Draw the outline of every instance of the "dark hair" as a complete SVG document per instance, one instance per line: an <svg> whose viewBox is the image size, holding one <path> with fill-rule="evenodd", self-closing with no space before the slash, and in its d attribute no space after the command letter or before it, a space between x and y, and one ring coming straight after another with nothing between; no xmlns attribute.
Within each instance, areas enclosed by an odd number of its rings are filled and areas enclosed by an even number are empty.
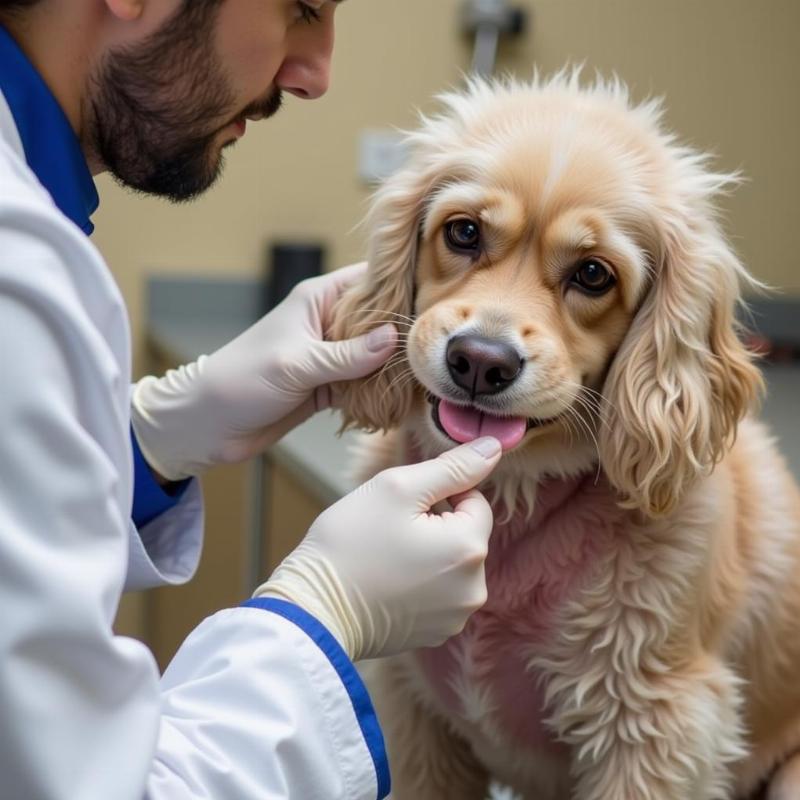
<svg viewBox="0 0 800 800"><path fill-rule="evenodd" d="M9 13L31 7L40 2L40 0L0 0L0 13L8 11Z"/></svg>

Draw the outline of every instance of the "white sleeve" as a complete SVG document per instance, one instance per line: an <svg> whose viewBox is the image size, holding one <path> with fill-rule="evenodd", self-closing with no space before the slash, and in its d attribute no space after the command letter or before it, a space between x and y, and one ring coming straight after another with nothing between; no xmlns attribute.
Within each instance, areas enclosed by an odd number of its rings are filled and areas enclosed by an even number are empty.
<svg viewBox="0 0 800 800"><path fill-rule="evenodd" d="M187 639L161 684L153 657L141 642L113 635L112 625L128 570L132 472L127 395L129 372L124 316L112 301L95 252L69 231L61 231L66 241L45 245L37 228L41 219L4 213L0 203L0 646L0 796L36 800L152 800L302 798L373 800L387 782L383 749L371 705L349 662L323 642L325 635L262 608L231 609L212 617Z"/></svg>
<svg viewBox="0 0 800 800"><path fill-rule="evenodd" d="M191 481L178 503L139 529L129 520L128 527L129 559L124 591L138 590L165 585L176 585L184 583L192 578L197 568L202 550L204 523L202 493L199 478Z"/></svg>
<svg viewBox="0 0 800 800"><path fill-rule="evenodd" d="M163 677L162 721L155 765L148 784L148 800L163 800L187 797L274 800L284 799L371 800L388 796L390 780L384 743L376 715L362 680L334 637L315 619L297 607L279 600L257 599L240 608L221 611L201 624L181 647ZM184 794L186 786L196 787L195 794Z"/></svg>
<svg viewBox="0 0 800 800"><path fill-rule="evenodd" d="M119 798L140 800L157 739L160 708L159 675L151 654L137 641L114 637L111 631L127 568L131 471L124 391L128 377L124 343L115 351L109 343L121 323L112 301L90 303L77 287L67 264L77 258L91 292L101 293L104 275L96 273L88 245L81 250L64 230L63 256L35 236L21 232L43 225L37 214L4 210L0 204L0 535L0 775L2 796L42 800ZM109 339L92 312L102 310Z"/></svg>
<svg viewBox="0 0 800 800"><path fill-rule="evenodd" d="M134 516L136 516L137 498L141 509L149 512L146 516L152 516L149 522L138 524L131 520L128 527L129 539L129 560L124 591L140 590L165 585L181 585L193 577L199 564L203 544L204 510L200 478L189 480L178 501L163 502L165 495L152 476L140 450L138 466L133 430L130 437L134 444ZM158 511L159 505L166 505L166 510ZM135 388L133 383L130 387L131 396Z"/></svg>

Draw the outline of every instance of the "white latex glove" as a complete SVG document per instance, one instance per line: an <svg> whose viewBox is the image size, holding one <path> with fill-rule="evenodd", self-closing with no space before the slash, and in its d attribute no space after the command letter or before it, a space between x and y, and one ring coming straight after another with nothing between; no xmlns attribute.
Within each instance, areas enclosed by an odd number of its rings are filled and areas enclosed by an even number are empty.
<svg viewBox="0 0 800 800"><path fill-rule="evenodd" d="M398 332L389 324L349 341L324 342L331 310L340 293L363 275L367 265L359 264L299 283L281 304L225 347L161 378L147 377L137 383L132 398L132 423L140 447L150 466L165 478L174 481L198 474L213 464L240 462L260 452L314 413L330 406L333 400L328 384L362 377L378 369L394 351Z"/></svg>
<svg viewBox="0 0 800 800"><path fill-rule="evenodd" d="M486 436L427 462L385 470L319 515L301 544L285 559L253 596L281 598L304 608L326 626L353 660L391 655L404 650L437 645L461 631L469 616L486 602L484 564L493 522L491 507L481 493L473 489L498 463L501 451L499 441ZM431 511L435 504L449 497L454 510L439 514Z"/></svg>

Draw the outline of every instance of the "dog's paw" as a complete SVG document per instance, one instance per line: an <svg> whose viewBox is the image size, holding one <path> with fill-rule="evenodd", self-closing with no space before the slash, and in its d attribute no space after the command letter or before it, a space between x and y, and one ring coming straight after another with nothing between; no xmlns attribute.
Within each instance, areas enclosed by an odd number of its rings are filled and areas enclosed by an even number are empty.
<svg viewBox="0 0 800 800"><path fill-rule="evenodd" d="M780 767L771 780L767 794L767 800L800 800L800 752L791 757Z"/></svg>

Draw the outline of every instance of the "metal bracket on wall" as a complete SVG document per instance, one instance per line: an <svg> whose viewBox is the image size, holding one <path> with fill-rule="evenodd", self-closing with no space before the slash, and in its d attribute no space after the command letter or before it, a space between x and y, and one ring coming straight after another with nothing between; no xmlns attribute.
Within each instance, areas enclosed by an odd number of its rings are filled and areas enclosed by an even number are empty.
<svg viewBox="0 0 800 800"><path fill-rule="evenodd" d="M522 7L513 6L506 0L464 0L462 7L462 28L466 34L475 37L474 55L471 69L472 73L482 77L489 77L494 71L499 44L502 38L512 38L522 35L528 24L528 16Z"/></svg>

